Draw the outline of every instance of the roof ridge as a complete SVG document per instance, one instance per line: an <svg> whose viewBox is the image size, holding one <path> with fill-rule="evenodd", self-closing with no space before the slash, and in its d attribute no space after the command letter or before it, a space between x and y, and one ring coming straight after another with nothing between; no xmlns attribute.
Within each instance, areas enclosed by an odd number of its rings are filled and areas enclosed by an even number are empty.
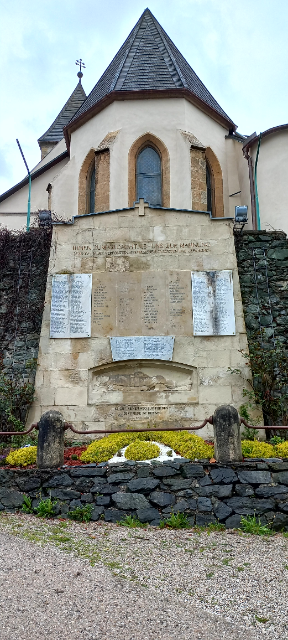
<svg viewBox="0 0 288 640"><path fill-rule="evenodd" d="M52 123L42 136L39 137L38 142L41 142L46 140L49 133L50 137L48 140L51 139L51 135L55 137L55 141L62 139L64 137L63 130L64 126L73 118L87 97L84 89L79 79L79 81L68 99ZM80 105L79 103L81 97L79 96L78 102L73 110L73 99L80 92L82 95L83 99ZM71 110L67 115L66 121L62 125L61 119L70 105ZM58 122L60 131L53 133ZM73 113L70 112L73 111Z"/></svg>
<svg viewBox="0 0 288 640"><path fill-rule="evenodd" d="M88 112L92 118L93 108L111 94L122 92L123 98L130 92L150 91L173 91L178 89L185 90L200 108L208 108L213 117L220 119L224 125L235 127L233 122L208 90L152 13L149 8L146 8L122 45L92 90L77 111L70 120L69 125L76 120L80 123L81 116Z"/></svg>
<svg viewBox="0 0 288 640"><path fill-rule="evenodd" d="M164 38L161 32L162 30L166 37L166 35L167 35L165 31L158 22L154 15L149 10L150 16L154 17L153 18L153 23L157 30L160 38L164 46L168 52L180 79L184 87L187 88L187 84L181 71L174 57L168 44ZM170 71L169 67L167 64L169 70ZM163 55L164 59L165 59L165 55L164 57ZM167 65L166 60L165 61Z"/></svg>

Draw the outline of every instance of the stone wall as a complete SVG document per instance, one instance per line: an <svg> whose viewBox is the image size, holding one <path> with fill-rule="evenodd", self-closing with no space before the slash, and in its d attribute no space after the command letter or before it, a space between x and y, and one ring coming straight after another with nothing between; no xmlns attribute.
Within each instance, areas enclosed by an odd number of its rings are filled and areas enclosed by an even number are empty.
<svg viewBox="0 0 288 640"><path fill-rule="evenodd" d="M166 518L172 513L186 513L190 524L200 526L219 521L229 528L238 527L242 516L257 514L262 523L272 523L274 529L288 530L288 462L277 459L261 460L253 460L231 464L209 464L209 461L191 462L191 460L180 459L170 462L136 463L132 461L113 464L104 463L73 467L63 467L58 470L8 470L0 469L0 510L14 511L21 508L25 494L31 496L33 507L37 507L40 498L50 497L58 502L56 512L63 517L67 517L68 511L87 504L93 505L92 520L102 519L108 522L116 522L131 514L143 522L158 526L161 519Z"/></svg>
<svg viewBox="0 0 288 640"><path fill-rule="evenodd" d="M25 379L31 377L30 361L37 357L44 304L51 238L51 230L41 229L32 229L29 233L23 232L16 233L4 229L0 230L0 355L3 359L5 373L11 377L20 375Z"/></svg>
<svg viewBox="0 0 288 640"><path fill-rule="evenodd" d="M270 232L249 230L235 236L235 243L237 256L239 277L248 339L262 328L264 333L264 341L272 346L274 338L288 347L288 246L286 233L280 231Z"/></svg>

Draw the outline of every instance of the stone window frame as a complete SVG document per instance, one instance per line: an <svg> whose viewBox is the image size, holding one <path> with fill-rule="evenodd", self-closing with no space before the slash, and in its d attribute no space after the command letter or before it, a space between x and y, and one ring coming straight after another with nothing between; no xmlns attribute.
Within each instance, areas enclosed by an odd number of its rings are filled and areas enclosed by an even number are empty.
<svg viewBox="0 0 288 640"><path fill-rule="evenodd" d="M90 149L83 162L80 170L79 177L78 204L78 215L92 213L109 210L110 200L110 149L106 147L99 149ZM95 203L94 212L90 212L90 184L91 176L94 166L95 168Z"/></svg>
<svg viewBox="0 0 288 640"><path fill-rule="evenodd" d="M150 133L146 133L138 138L131 146L128 155L128 206L132 208L136 200L137 195L136 178L137 158L139 154L145 147L150 146L160 155L161 164L162 208L170 208L170 158L168 150L164 143L156 136Z"/></svg>
<svg viewBox="0 0 288 640"><path fill-rule="evenodd" d="M223 179L221 166L219 161L217 157L211 148L212 147L207 147L205 151L205 155L207 164L210 172L211 180L212 213L212 217L224 217L224 209L223 186Z"/></svg>
<svg viewBox="0 0 288 640"><path fill-rule="evenodd" d="M78 202L78 215L82 215L88 213L93 213L87 210L90 209L90 181L92 172L95 165L95 149L90 149L83 162L80 170L79 177ZM96 171L95 173L95 180L96 178Z"/></svg>

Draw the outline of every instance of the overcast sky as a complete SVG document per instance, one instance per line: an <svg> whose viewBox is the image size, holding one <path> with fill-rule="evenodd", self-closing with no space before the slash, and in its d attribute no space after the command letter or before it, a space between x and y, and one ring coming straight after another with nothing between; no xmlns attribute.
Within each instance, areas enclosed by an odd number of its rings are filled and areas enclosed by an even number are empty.
<svg viewBox="0 0 288 640"><path fill-rule="evenodd" d="M1 79L0 194L25 177L26 171L15 140L19 138L30 169L40 161L40 151L37 140L51 124L76 86L77 81L75 61L81 57L86 65L83 81L84 90L89 93L124 41L147 5L147 0L22 0L0 0L1 20ZM287 123L288 4L286 0L149 0L149 8L218 102L237 125L239 133L250 134L255 130L259 132L276 125Z"/></svg>

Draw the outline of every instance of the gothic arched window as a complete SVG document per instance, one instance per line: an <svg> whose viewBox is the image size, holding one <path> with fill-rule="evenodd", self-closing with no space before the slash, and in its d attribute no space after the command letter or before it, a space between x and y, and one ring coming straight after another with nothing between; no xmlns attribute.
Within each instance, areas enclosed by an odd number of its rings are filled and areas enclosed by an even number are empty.
<svg viewBox="0 0 288 640"><path fill-rule="evenodd" d="M137 193L136 195L137 199L142 198L151 205L157 206L162 206L162 191L161 168L161 158L157 151L152 146L146 146L140 152L137 158L136 169L136 189Z"/></svg>
<svg viewBox="0 0 288 640"><path fill-rule="evenodd" d="M89 200L88 198L89 204L89 213L94 213L95 209L95 161L90 175L89 190L89 194L88 192Z"/></svg>

